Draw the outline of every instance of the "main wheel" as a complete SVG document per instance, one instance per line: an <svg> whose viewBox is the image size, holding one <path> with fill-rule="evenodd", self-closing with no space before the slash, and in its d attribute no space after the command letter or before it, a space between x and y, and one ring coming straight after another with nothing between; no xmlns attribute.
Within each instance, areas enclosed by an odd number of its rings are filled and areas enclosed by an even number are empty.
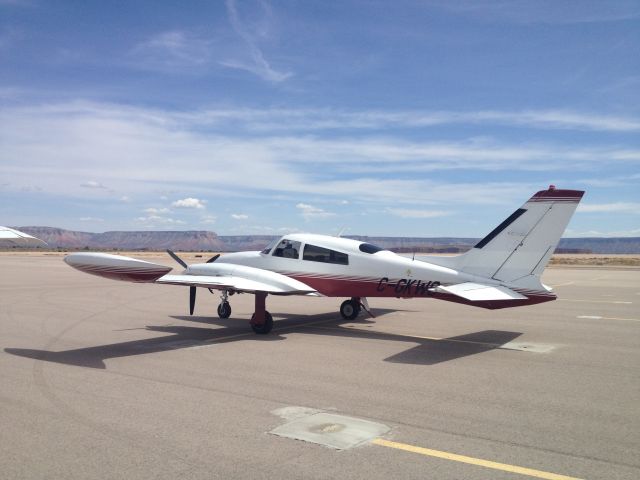
<svg viewBox="0 0 640 480"><path fill-rule="evenodd" d="M342 317L346 320L353 320L359 315L360 311L360 305L356 303L351 300L346 300L341 304L340 309L340 313Z"/></svg>
<svg viewBox="0 0 640 480"><path fill-rule="evenodd" d="M251 323L251 327L256 334L268 334L272 330L273 324L273 319L270 313L267 311L265 314L265 321L263 325L258 325ZM255 317L255 313L251 319L252 323Z"/></svg>
<svg viewBox="0 0 640 480"><path fill-rule="evenodd" d="M230 317L232 311L229 302L225 301L221 303L220 303L218 307L217 306L217 311L219 318L224 319L226 319Z"/></svg>

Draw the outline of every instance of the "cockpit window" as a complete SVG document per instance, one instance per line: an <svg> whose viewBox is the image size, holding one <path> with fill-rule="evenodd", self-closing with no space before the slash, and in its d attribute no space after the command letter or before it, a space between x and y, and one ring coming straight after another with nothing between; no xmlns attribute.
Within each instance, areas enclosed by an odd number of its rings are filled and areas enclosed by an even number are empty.
<svg viewBox="0 0 640 480"><path fill-rule="evenodd" d="M308 244L306 244L304 249L303 260L344 265L348 265L349 263L347 254L329 249Z"/></svg>
<svg viewBox="0 0 640 480"><path fill-rule="evenodd" d="M299 258L299 253L301 245L301 242L284 239L277 245L272 255L279 257L297 259Z"/></svg>
<svg viewBox="0 0 640 480"><path fill-rule="evenodd" d="M271 241L267 247L265 247L265 249L260 252L263 254L264 254L268 255L278 242L279 239L273 239L275 240Z"/></svg>
<svg viewBox="0 0 640 480"><path fill-rule="evenodd" d="M372 254L376 253L385 249L375 245L367 243L363 243L359 245L359 250L365 253Z"/></svg>

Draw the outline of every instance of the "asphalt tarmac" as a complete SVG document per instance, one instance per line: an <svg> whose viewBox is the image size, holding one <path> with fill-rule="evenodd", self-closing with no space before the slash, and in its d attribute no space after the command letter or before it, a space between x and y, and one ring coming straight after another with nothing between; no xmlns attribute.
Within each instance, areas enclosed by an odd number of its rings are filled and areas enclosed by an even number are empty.
<svg viewBox="0 0 640 480"><path fill-rule="evenodd" d="M232 318L220 321L215 314L218 297L200 288L194 317L188 316L188 289L174 286L123 283L86 275L69 268L58 255L0 255L0 479L84 479L341 478L500 479L539 478L640 479L640 269L549 268L542 279L558 293L559 301L493 312L435 300L369 299L375 317L345 323L337 312L342 298L267 297L267 307L276 321L272 334L258 337L248 328L254 299L250 294L231 296ZM364 427L373 437L340 450L311 441L361 432ZM313 435L304 441L288 434L300 425Z"/></svg>

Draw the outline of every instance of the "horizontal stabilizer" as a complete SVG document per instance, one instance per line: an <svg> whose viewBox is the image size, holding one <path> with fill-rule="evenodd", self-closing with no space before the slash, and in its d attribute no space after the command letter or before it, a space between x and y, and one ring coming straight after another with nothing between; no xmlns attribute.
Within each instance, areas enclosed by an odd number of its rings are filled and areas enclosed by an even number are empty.
<svg viewBox="0 0 640 480"><path fill-rule="evenodd" d="M435 288L436 292L452 294L470 301L489 301L512 300L522 300L528 298L514 291L503 286L493 286L470 282L466 282L449 286L439 286Z"/></svg>

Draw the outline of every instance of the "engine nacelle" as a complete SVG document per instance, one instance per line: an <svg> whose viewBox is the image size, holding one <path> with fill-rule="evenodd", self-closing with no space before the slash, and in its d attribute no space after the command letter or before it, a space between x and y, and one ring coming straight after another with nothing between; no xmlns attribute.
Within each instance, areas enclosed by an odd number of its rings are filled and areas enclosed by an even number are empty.
<svg viewBox="0 0 640 480"><path fill-rule="evenodd" d="M67 255L63 260L72 267L83 272L111 279L141 283L152 283L172 270L170 267L128 257L101 253L80 252Z"/></svg>

